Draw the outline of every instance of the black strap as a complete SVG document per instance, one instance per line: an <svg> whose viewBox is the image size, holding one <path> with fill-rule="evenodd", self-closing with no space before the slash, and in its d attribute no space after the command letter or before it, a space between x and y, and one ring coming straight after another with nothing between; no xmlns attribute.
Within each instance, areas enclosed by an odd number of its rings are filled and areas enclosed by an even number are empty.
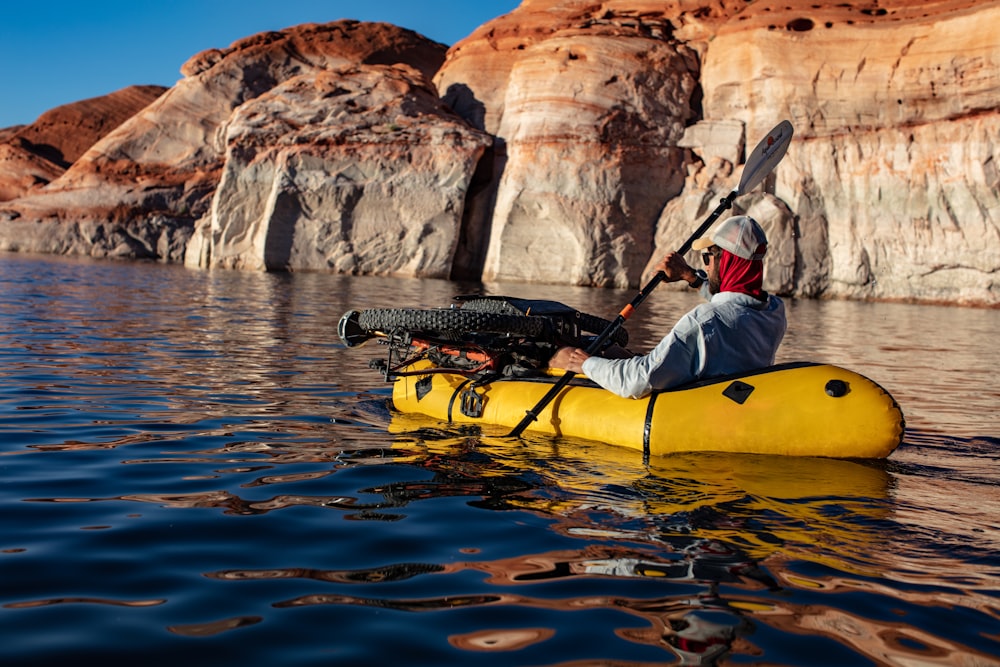
<svg viewBox="0 0 1000 667"><path fill-rule="evenodd" d="M659 393L655 392L650 395L647 406L643 430L643 463L648 465L650 453L650 445L652 421L655 403Z"/></svg>

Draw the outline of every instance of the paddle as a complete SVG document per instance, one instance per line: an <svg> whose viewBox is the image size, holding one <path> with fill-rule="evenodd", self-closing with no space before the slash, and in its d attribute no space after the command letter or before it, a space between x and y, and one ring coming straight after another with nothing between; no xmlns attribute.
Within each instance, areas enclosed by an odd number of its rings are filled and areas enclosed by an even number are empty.
<svg viewBox="0 0 1000 667"><path fill-rule="evenodd" d="M757 145L747 159L738 187L720 201L719 205L682 245L677 251L680 255L687 253L695 241L727 210L732 207L735 198L755 188L774 168L782 159L792 138L793 128L790 122L786 120L778 124ZM658 272L621 311L618 315L588 347L585 353L592 355L600 351L608 340L624 323L634 311L666 276L663 272ZM519 437L530 424L538 419L539 414L572 379L577 373L568 370L513 429L507 437Z"/></svg>

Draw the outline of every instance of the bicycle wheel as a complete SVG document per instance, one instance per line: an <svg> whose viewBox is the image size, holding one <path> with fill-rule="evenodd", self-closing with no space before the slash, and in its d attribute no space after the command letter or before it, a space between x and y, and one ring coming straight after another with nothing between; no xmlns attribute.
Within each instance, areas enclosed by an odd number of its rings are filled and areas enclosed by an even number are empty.
<svg viewBox="0 0 1000 667"><path fill-rule="evenodd" d="M542 317L548 317L564 321L569 320L575 322L581 332L586 332L597 335L603 332L612 322L600 317L574 310L568 306L554 302L511 299L507 297L483 297L468 299L462 302L462 310L503 314L523 314L523 309L537 303L543 306L539 311ZM622 325L611 337L610 341L622 347L626 347L629 339L628 331Z"/></svg>
<svg viewBox="0 0 1000 667"><path fill-rule="evenodd" d="M381 331L386 332L399 329L444 334L459 335L474 332L497 333L531 337L541 335L549 323L545 317L503 314L449 308L424 310L416 309L373 309L361 311L358 320L359 326L368 331Z"/></svg>

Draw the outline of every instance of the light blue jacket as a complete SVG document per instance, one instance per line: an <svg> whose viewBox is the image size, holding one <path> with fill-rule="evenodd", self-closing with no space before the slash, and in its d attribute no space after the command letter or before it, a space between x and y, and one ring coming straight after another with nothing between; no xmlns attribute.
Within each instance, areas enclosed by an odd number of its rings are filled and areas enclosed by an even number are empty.
<svg viewBox="0 0 1000 667"><path fill-rule="evenodd" d="M713 296L709 302L699 305L683 316L657 346L646 355L623 359L608 359L592 356L581 365L585 375L599 385L620 396L638 398L657 390L672 388L698 379L744 372L772 365L779 345L786 330L785 308L781 298L771 295L765 303L738 292L721 292Z"/></svg>

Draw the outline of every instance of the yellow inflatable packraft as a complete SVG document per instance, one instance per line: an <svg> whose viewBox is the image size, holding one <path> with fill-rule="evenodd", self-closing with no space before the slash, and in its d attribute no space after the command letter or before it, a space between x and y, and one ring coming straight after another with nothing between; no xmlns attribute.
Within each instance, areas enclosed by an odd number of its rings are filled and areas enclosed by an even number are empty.
<svg viewBox="0 0 1000 667"><path fill-rule="evenodd" d="M542 410L528 430L553 435L593 440L639 450L647 457L694 451L707 451L843 458L886 458L902 442L905 418L895 400L883 388L862 375L835 366L803 362L780 365L738 377L715 379L637 399L620 398L579 376ZM421 360L409 367L394 382L392 398L395 409L405 413L417 413L451 423L471 423L515 427L561 375L526 379L499 379L484 385Z"/></svg>

